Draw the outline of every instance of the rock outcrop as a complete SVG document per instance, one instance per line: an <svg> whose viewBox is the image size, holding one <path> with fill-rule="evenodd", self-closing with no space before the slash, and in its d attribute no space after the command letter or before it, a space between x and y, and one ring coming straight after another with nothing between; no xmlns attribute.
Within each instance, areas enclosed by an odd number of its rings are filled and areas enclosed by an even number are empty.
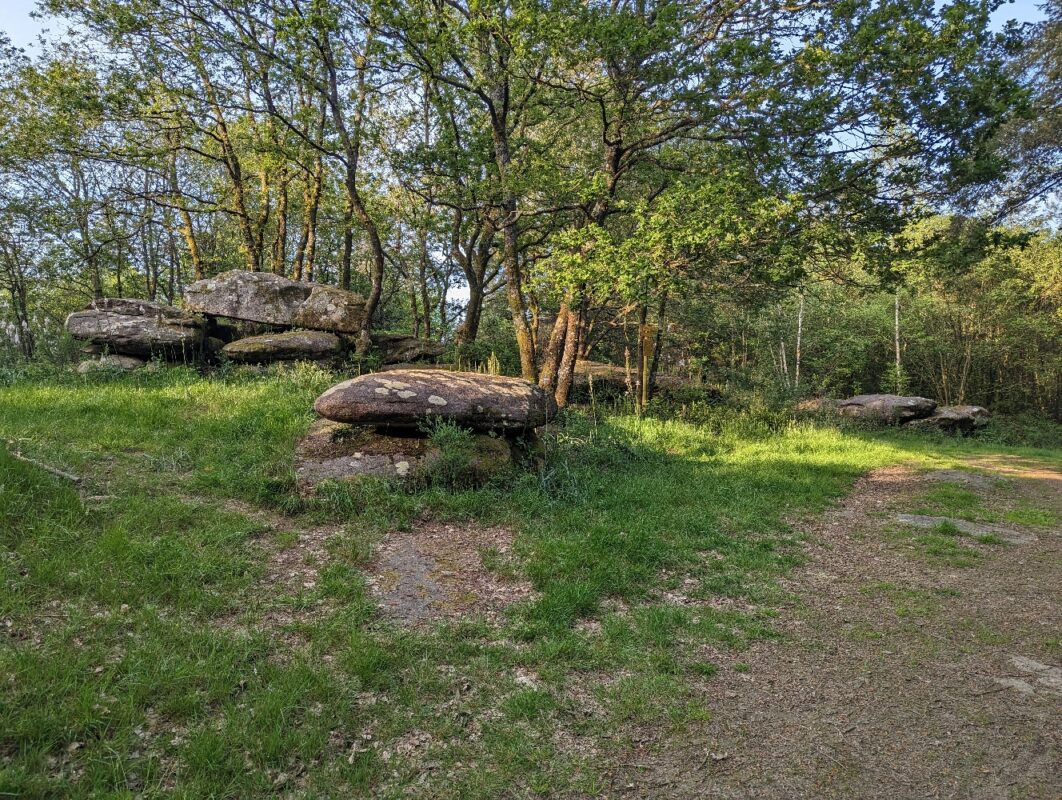
<svg viewBox="0 0 1062 800"><path fill-rule="evenodd" d="M538 387L520 378L431 370L396 370L391 372L363 375L334 386L317 399L314 410L325 418L344 423L414 429L430 419L445 419L467 428L480 431L518 432L531 430L548 422L556 414L556 404L551 396Z"/></svg>
<svg viewBox="0 0 1062 800"><path fill-rule="evenodd" d="M950 433L970 433L988 423L989 412L984 407L968 405L958 405L954 406L939 406L928 416L910 421L906 423L908 427L923 428L933 428Z"/></svg>
<svg viewBox="0 0 1062 800"><path fill-rule="evenodd" d="M372 336L373 343L379 351L381 362L386 365L430 361L444 354L447 346L439 342L429 341L406 335L378 334Z"/></svg>
<svg viewBox="0 0 1062 800"><path fill-rule="evenodd" d="M232 270L198 281L188 286L184 294L184 306L189 310L209 315L286 326L294 325L294 317L304 301L308 299L312 289L309 284L294 281L269 273Z"/></svg>
<svg viewBox="0 0 1062 800"><path fill-rule="evenodd" d="M191 359L196 355L204 336L203 320L178 309L146 301L119 299L96 300L85 310L70 314L66 321L66 328L74 337L104 347L112 353L142 357L159 356L170 359Z"/></svg>
<svg viewBox="0 0 1062 800"><path fill-rule="evenodd" d="M183 310L138 300L104 299L67 318L69 332L96 349L92 354L107 352L141 357L156 356L214 361L222 355L241 363L268 363L276 361L319 360L337 356L352 348L365 320L365 301L360 295L331 286L291 280L271 273L234 270L192 283L185 291ZM379 334L372 337L383 364L412 364L436 359L446 351L446 345L405 335Z"/></svg>
<svg viewBox="0 0 1062 800"><path fill-rule="evenodd" d="M902 423L925 417L933 413L937 406L936 401L922 397L912 397L887 394L869 394L856 396L840 402L838 412L844 416L894 423Z"/></svg>
<svg viewBox="0 0 1062 800"><path fill-rule="evenodd" d="M591 386L595 400L609 400L621 397L628 393L628 376L625 367L609 363L580 359L576 361L573 377L573 391L572 398L578 400L589 400ZM631 386L637 380L636 375L630 375Z"/></svg>
<svg viewBox="0 0 1062 800"><path fill-rule="evenodd" d="M315 486L326 481L348 481L368 476L397 480L405 483L429 480L443 457L442 451L425 435L406 436L381 433L370 428L356 427L323 419L317 421L296 447L296 479L300 493L312 492ZM469 474L465 477L472 482L480 482L510 465L513 460L511 445L506 439L478 433L472 437L472 447L465 467Z"/></svg>
<svg viewBox="0 0 1062 800"><path fill-rule="evenodd" d="M322 360L340 355L342 347L339 337L330 333L318 331L294 331L248 337L224 345L222 352L227 358L240 363L268 363L278 361L301 360Z"/></svg>
<svg viewBox="0 0 1062 800"><path fill-rule="evenodd" d="M632 370L629 375L626 367L615 364L583 359L578 359L575 364L570 399L577 402L587 402L592 398L597 401L610 401L628 395L636 386L638 378L636 371ZM653 396L668 400L682 402L684 393L691 391L704 398L711 398L717 394L704 385L681 375L657 374L654 381Z"/></svg>
<svg viewBox="0 0 1062 800"><path fill-rule="evenodd" d="M270 273L233 270L194 283L185 290L185 308L208 315L286 327L298 327L342 333L357 333L364 319L365 301L360 295L332 287L287 279Z"/></svg>
<svg viewBox="0 0 1062 800"><path fill-rule="evenodd" d="M840 402L823 397L804 401L795 406L798 411L824 411L833 408L841 415L894 424L902 424L908 428L935 429L950 433L970 433L988 423L989 411L983 407L971 405L938 406L935 400L922 397L914 397L885 394L859 395Z"/></svg>

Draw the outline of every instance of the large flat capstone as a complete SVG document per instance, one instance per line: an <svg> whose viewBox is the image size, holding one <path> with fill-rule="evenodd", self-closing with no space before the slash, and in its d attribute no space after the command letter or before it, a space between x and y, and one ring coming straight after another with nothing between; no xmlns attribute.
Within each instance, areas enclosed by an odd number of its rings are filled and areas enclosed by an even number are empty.
<svg viewBox="0 0 1062 800"><path fill-rule="evenodd" d="M225 345L222 349L223 354L231 360L242 363L268 363L276 361L299 360L318 360L330 358L339 354L342 348L340 340L335 334L318 331L295 331L247 337Z"/></svg>
<svg viewBox="0 0 1062 800"><path fill-rule="evenodd" d="M185 307L190 310L215 316L287 327L291 326L344 333L359 332L364 317L365 301L360 295L333 287L291 280L270 273L233 270L191 284L185 291Z"/></svg>
<svg viewBox="0 0 1062 800"><path fill-rule="evenodd" d="M888 394L869 394L855 396L839 402L838 411L841 415L896 423L904 422L929 416L937 407L936 401L928 398L913 396L903 396Z"/></svg>
<svg viewBox="0 0 1062 800"><path fill-rule="evenodd" d="M76 338L103 346L113 353L143 357L157 355L169 358L192 358L203 341L203 321L195 316L174 308L146 301L109 298L94 301L85 310L72 313L67 317L66 328Z"/></svg>
<svg viewBox="0 0 1062 800"><path fill-rule="evenodd" d="M533 384L519 378L437 370L395 370L382 374L376 373L357 377L332 387L317 399L314 410L325 418L350 424L414 428L431 419L444 419L474 430L516 432L539 427L549 421L557 412L553 397Z"/></svg>

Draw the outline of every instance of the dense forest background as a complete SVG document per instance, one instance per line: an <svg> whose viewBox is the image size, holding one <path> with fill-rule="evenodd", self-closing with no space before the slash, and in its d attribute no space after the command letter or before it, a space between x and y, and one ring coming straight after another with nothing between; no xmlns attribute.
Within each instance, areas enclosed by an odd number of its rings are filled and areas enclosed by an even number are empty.
<svg viewBox="0 0 1062 800"><path fill-rule="evenodd" d="M717 0L549 3L533 0L46 0L42 11L64 21L63 32L31 56L4 41L0 61L0 369L13 376L28 363L69 361L77 347L62 331L64 315L100 297L141 297L178 305L187 283L229 269L258 270L350 288L366 296L370 312L358 357L369 358L368 327L446 341L463 364L496 362L567 399L580 359L628 366L647 386L665 374L687 378L687 390L726 395L752 391L776 398L894 390L1062 419L1062 246L1054 204L1062 162L1062 6L1050 2L1043 24L988 28L996 2L890 0L819 3Z"/></svg>

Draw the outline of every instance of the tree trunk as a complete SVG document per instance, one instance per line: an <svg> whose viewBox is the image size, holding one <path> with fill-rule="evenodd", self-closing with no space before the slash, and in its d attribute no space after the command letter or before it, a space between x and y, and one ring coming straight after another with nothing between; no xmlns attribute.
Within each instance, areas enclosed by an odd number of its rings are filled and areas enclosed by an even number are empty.
<svg viewBox="0 0 1062 800"><path fill-rule="evenodd" d="M482 313L482 306L484 298L483 285L478 281L468 281L469 295L465 313L465 317L457 331L456 338L459 345L466 345L474 343L478 335L478 330Z"/></svg>
<svg viewBox="0 0 1062 800"><path fill-rule="evenodd" d="M568 302L562 302L552 329L544 356L539 379L539 387L551 392L557 388L557 380L566 344L568 332L568 318L570 314Z"/></svg>
<svg viewBox="0 0 1062 800"><path fill-rule="evenodd" d="M432 336L431 316L433 305L430 299L428 280L429 266L429 247L426 227L422 227L418 234L417 282L418 282L420 306L423 312L423 322L424 338L430 340Z"/></svg>
<svg viewBox="0 0 1062 800"><path fill-rule="evenodd" d="M894 338L895 370L896 392L902 391L901 383L902 369L900 335L900 299L898 288L895 293L894 304Z"/></svg>
<svg viewBox="0 0 1062 800"><path fill-rule="evenodd" d="M506 297L514 329L520 360L522 378L532 382L537 382L537 368L534 343L526 313L526 305L522 291L522 279L519 256L518 205L517 196L508 185L511 160L506 121L502 111L507 105L508 86L495 86L492 94L491 123L495 158L499 179L504 188L501 206L503 216L501 222L503 245L503 262L506 273Z"/></svg>
<svg viewBox="0 0 1062 800"><path fill-rule="evenodd" d="M367 85L366 78L367 64L365 56L358 57L353 132L348 128L342 110L337 69L330 39L326 33L320 46L328 76L330 106L333 123L339 134L344 147L346 204L344 219L344 238L341 262L341 287L349 290L351 282L351 265L353 245L353 217L357 218L367 234L371 251L370 290L366 299L364 319L359 335L356 352L363 356L371 345L370 333L373 319L381 298L385 267L383 247L377 226L365 207L358 189L357 176L360 153L362 129L367 98Z"/></svg>
<svg viewBox="0 0 1062 800"><path fill-rule="evenodd" d="M176 133L170 133L167 137L171 152L169 166L169 189L173 203L176 207L181 221L180 231L186 245L193 268L195 280L200 280L206 277L202 258L195 234L192 216L188 209L186 200L179 186L177 167L178 142Z"/></svg>
<svg viewBox="0 0 1062 800"><path fill-rule="evenodd" d="M569 310L566 316L566 331L564 337L563 353L559 366L554 396L558 407L565 407L568 401L573 380L579 348L580 330L582 322L582 310Z"/></svg>
<svg viewBox="0 0 1062 800"><path fill-rule="evenodd" d="M519 263L518 235L516 219L516 205L515 198L510 196L504 202L505 219L502 226L503 238L503 256L506 273L506 298L514 328L521 365L521 374L524 379L532 382L536 381L537 373L534 343L526 315L526 306L522 292L522 278Z"/></svg>
<svg viewBox="0 0 1062 800"><path fill-rule="evenodd" d="M272 270L274 274L284 276L286 272L287 245L288 185L288 176L283 174L278 192L278 203L276 211L277 220L276 225L276 233L272 250Z"/></svg>
<svg viewBox="0 0 1062 800"><path fill-rule="evenodd" d="M647 385L647 334L648 307L643 302L639 309L639 318L637 332L636 361L635 368L636 374L635 385L636 393L635 400L638 411L642 411L648 398Z"/></svg>
<svg viewBox="0 0 1062 800"><path fill-rule="evenodd" d="M668 298L668 292L664 291L661 295L657 310L657 328L654 339L648 384L650 398L655 394L657 377L661 358L666 327L666 314Z"/></svg>

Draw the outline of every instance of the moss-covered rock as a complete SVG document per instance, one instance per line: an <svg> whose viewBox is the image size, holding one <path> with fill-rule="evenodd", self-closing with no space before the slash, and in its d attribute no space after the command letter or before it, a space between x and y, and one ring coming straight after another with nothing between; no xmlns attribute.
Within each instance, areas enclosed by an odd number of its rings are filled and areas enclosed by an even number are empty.
<svg viewBox="0 0 1062 800"><path fill-rule="evenodd" d="M430 482L436 469L452 467L451 456L420 431L404 435L322 419L316 422L296 447L296 479L301 492L310 492L323 481L347 481L369 476L397 480L403 483ZM505 439L484 434L474 434L469 437L469 446L462 465L467 481L474 483L484 481L513 463L511 444Z"/></svg>
<svg viewBox="0 0 1062 800"><path fill-rule="evenodd" d="M241 363L268 363L276 361L311 360L322 360L339 355L342 349L341 342L337 336L331 333L316 331L296 331L254 336L232 342L223 347L222 352L228 359Z"/></svg>

